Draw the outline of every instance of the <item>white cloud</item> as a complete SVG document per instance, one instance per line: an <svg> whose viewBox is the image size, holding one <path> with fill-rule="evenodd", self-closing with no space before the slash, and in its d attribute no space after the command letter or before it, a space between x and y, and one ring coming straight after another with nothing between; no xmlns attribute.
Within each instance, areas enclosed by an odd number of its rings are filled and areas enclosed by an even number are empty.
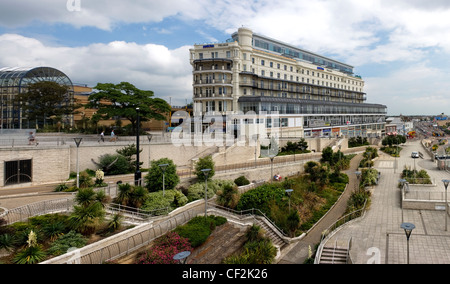
<svg viewBox="0 0 450 284"><path fill-rule="evenodd" d="M398 66L397 69L382 76L365 78L366 84L365 90L369 95L369 101L377 103L381 102L387 105L389 114L428 114L447 113L450 108L450 102L448 92L450 88L450 83L448 79L450 72L433 67L430 67L428 62L422 62L417 64L412 64L405 66Z"/></svg>
<svg viewBox="0 0 450 284"><path fill-rule="evenodd" d="M366 90L370 101L387 104L392 113L405 107L405 100L411 102L407 107L419 114L424 105L447 106L445 90L450 87L446 81L450 72L446 66L431 68L433 60L428 60L434 53L447 58L450 51L450 0L380 0L372 1L350 0L233 0L220 1L200 0L136 0L130 1L108 0L80 0L80 11L71 12L66 9L67 0L0 0L0 27L23 27L37 22L70 24L78 28L88 26L113 32L122 24L139 23L149 31L177 35L174 29L151 25L168 18L189 22L194 20L229 34L244 26L251 28L256 32L333 58L364 69L375 64L383 66L385 70L392 70L388 64L403 66L402 70L369 77L361 73L367 82ZM74 80L91 84L102 82L126 80L165 96L192 98L192 79L188 46L170 50L164 46L152 44L144 45L119 41L106 44L93 44L76 48L54 47L35 39L9 34L0 37L0 51L8 56L0 56L0 66L34 66L49 65L67 72ZM211 41L222 41L202 28L200 24L198 32Z"/></svg>
<svg viewBox="0 0 450 284"><path fill-rule="evenodd" d="M48 46L37 40L14 34L0 35L0 54L8 54L8 56L0 57L0 66L25 66L29 67L48 66L56 68L68 75L74 83L83 83L94 87L98 82L107 83L118 83L124 81L130 82L139 88L154 91L156 96L169 100L169 96L180 99L180 103L184 103L185 99L192 100L192 84L191 67L189 63L189 46L185 46L172 50L160 45L151 44L141 45L119 41L103 44L93 44L88 46L71 48Z"/></svg>

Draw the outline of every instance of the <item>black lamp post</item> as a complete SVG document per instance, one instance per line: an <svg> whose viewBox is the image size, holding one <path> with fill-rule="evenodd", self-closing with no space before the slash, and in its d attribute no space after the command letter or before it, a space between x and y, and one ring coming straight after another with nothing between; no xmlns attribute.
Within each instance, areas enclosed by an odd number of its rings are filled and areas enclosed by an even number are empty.
<svg viewBox="0 0 450 284"><path fill-rule="evenodd" d="M273 163L275 155L271 155L269 156L271 163L271 177L270 182L273 183L274 176L273 175Z"/></svg>
<svg viewBox="0 0 450 284"><path fill-rule="evenodd" d="M407 237L407 264L409 264L409 240L413 229L415 229L415 225L411 223L402 223L401 226L402 229L404 229L406 237Z"/></svg>
<svg viewBox="0 0 450 284"><path fill-rule="evenodd" d="M137 119L136 136L136 165L135 178L134 176L135 181L135 185L140 185L141 183L141 178L142 174L141 173L139 163L140 165L139 154L140 146L139 142L140 138L139 136L140 128L140 120L139 107L136 108L137 115Z"/></svg>
<svg viewBox="0 0 450 284"><path fill-rule="evenodd" d="M448 205L447 192L448 186L450 182L450 180L445 179L441 181L444 183L445 189L445 209L446 207L445 214L445 231L447 231L447 225L448 221L447 223L448 215Z"/></svg>
<svg viewBox="0 0 450 284"><path fill-rule="evenodd" d="M202 171L205 177L205 219L207 216L207 181L209 174L209 172L212 170L210 169L204 169L200 170Z"/></svg>
<svg viewBox="0 0 450 284"><path fill-rule="evenodd" d="M77 148L77 160L76 164L77 172L77 176L76 185L78 189L79 187L79 147L81 143L82 139L83 138L73 138L76 144Z"/></svg>
<svg viewBox="0 0 450 284"><path fill-rule="evenodd" d="M290 200L293 190L294 189L286 189L285 191L289 198L289 214L291 210L290 207Z"/></svg>
<svg viewBox="0 0 450 284"><path fill-rule="evenodd" d="M159 166L161 169L163 173L163 198L165 195L165 173L167 168L169 164L160 164Z"/></svg>

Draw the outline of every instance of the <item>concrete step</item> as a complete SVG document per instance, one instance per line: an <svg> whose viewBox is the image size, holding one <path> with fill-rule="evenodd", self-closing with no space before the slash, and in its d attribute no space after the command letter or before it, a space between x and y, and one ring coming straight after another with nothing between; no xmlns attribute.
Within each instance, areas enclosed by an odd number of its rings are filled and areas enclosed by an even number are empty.
<svg viewBox="0 0 450 284"><path fill-rule="evenodd" d="M322 264L347 264L348 249L344 248L336 247L324 247L322 251L322 252L319 263Z"/></svg>
<svg viewBox="0 0 450 284"><path fill-rule="evenodd" d="M226 223L215 230L204 244L197 248L194 251L189 258L188 263L191 264L220 264L223 259L228 256L238 251L242 247L245 240L245 230L234 226L229 223Z"/></svg>

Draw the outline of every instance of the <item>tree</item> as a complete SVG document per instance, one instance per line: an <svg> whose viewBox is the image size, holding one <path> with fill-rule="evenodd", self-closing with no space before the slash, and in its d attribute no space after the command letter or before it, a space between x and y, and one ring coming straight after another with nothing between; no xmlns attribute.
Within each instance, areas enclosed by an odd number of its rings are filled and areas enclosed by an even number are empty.
<svg viewBox="0 0 450 284"><path fill-rule="evenodd" d="M196 173L198 179L202 181L206 180L205 179L205 174L200 170L205 169L211 169L211 170L208 175L208 179L211 179L214 175L215 174L214 167L214 161L212 160L212 156L206 156L208 157L201 158L200 157L195 166L195 175Z"/></svg>
<svg viewBox="0 0 450 284"><path fill-rule="evenodd" d="M144 178L146 184L146 188L147 188L149 192L153 192L163 190L163 173L159 165L164 164L168 164L164 176L164 180L165 190L174 189L180 180L177 174L176 166L171 159L165 158L164 158L151 162L151 166L148 174Z"/></svg>
<svg viewBox="0 0 450 284"><path fill-rule="evenodd" d="M127 82L122 82L118 84L106 83L98 83L94 89L96 90L89 98L90 103L85 106L91 108L98 108L97 113L101 115L103 119L109 119L116 116L128 119L131 123L134 133L137 125L137 118L138 114L136 108L139 108L140 121L147 121L152 119L161 120L167 119L164 114L171 112L171 106L163 99L153 97L154 95L153 91L143 90L138 89L133 85Z"/></svg>
<svg viewBox="0 0 450 284"><path fill-rule="evenodd" d="M19 103L22 111L26 115L29 120L35 120L40 118L44 119L51 117L60 117L74 114L76 109L80 107L80 105L75 104L73 97L66 86L59 85L58 83L49 81L42 81L28 85L28 91L17 96L15 100Z"/></svg>
<svg viewBox="0 0 450 284"><path fill-rule="evenodd" d="M127 161L129 164L129 170L130 172L134 172L136 168L136 161L134 156L136 155L137 149L135 144L131 144L119 150L116 150L117 153L125 157ZM144 162L139 162L140 167L143 163ZM144 150L140 149L139 153L140 153Z"/></svg>

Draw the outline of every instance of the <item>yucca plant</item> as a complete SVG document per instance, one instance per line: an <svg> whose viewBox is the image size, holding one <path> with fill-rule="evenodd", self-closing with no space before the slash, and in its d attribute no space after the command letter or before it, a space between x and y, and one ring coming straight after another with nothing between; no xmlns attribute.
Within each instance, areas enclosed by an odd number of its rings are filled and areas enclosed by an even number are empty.
<svg viewBox="0 0 450 284"><path fill-rule="evenodd" d="M46 225L42 228L42 231L46 237L50 239L52 242L56 240L58 237L63 235L66 230L66 227L64 223L60 222L53 222L55 223L50 223Z"/></svg>
<svg viewBox="0 0 450 284"><path fill-rule="evenodd" d="M4 249L11 252L17 242L13 235L7 233L5 234L0 235L0 249Z"/></svg>
<svg viewBox="0 0 450 284"><path fill-rule="evenodd" d="M27 242L27 246L23 249L17 253L13 260L14 263L19 264L35 264L40 262L44 260L46 256L46 254L42 247L37 241L37 237L34 231L30 231Z"/></svg>

